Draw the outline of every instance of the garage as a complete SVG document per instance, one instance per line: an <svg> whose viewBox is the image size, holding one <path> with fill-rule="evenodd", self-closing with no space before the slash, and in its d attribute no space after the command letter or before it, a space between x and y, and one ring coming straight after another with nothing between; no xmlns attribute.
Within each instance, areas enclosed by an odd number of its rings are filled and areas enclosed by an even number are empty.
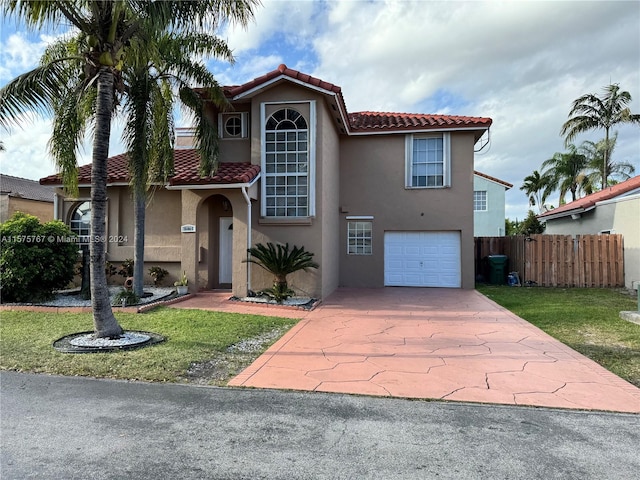
<svg viewBox="0 0 640 480"><path fill-rule="evenodd" d="M461 251L460 232L442 231L432 232L385 232L384 245L384 286L448 287L461 288Z"/></svg>

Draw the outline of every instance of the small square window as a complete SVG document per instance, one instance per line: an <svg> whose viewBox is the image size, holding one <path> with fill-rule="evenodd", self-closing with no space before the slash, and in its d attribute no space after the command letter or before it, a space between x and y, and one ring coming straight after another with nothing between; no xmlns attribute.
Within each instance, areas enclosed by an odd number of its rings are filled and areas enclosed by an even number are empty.
<svg viewBox="0 0 640 480"><path fill-rule="evenodd" d="M348 223L347 254L352 255L372 255L372 221L349 221Z"/></svg>

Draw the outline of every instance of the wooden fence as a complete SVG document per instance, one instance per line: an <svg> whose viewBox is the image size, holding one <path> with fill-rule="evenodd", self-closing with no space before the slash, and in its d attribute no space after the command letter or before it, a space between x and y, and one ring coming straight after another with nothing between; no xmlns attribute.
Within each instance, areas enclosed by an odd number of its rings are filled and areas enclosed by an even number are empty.
<svg viewBox="0 0 640 480"><path fill-rule="evenodd" d="M509 259L507 272L518 272L522 285L531 284L542 286L565 287L624 287L624 263L623 238L622 234L577 235L573 237L569 235L542 235L498 237L475 237L476 276L480 275L487 279L488 269L486 257L490 255L506 255Z"/></svg>

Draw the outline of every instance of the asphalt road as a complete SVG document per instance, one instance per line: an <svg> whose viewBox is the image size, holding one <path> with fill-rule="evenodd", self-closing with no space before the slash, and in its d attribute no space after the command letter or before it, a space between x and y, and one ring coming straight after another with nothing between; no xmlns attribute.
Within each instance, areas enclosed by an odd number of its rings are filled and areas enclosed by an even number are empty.
<svg viewBox="0 0 640 480"><path fill-rule="evenodd" d="M24 479L380 479L640 479L640 415L583 412L537 408L433 402L361 396L153 384L1 372L0 379L1 440L0 471L1 480Z"/></svg>

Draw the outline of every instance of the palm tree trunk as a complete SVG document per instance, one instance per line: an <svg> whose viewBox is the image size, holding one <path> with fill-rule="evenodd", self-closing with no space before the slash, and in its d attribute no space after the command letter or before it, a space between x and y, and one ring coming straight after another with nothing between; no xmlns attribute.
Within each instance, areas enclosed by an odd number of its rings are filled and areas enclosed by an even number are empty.
<svg viewBox="0 0 640 480"><path fill-rule="evenodd" d="M603 157L602 183L602 190L606 189L607 183L607 171L609 151L609 128L605 128L605 147Z"/></svg>
<svg viewBox="0 0 640 480"><path fill-rule="evenodd" d="M145 210L146 204L146 200L144 192L139 192L137 188L134 188L134 282L133 287L134 293L139 297L143 296L144 275L144 247L145 237L144 233L145 227L145 218L146 214Z"/></svg>
<svg viewBox="0 0 640 480"><path fill-rule="evenodd" d="M107 183L107 162L109 146L111 119L113 106L114 84L113 73L106 67L102 67L98 75L97 88L96 121L93 146L91 185L91 240L90 245L91 297L95 335L99 337L116 337L122 335L123 330L115 318L112 311L105 270L106 248L107 244L106 231Z"/></svg>

